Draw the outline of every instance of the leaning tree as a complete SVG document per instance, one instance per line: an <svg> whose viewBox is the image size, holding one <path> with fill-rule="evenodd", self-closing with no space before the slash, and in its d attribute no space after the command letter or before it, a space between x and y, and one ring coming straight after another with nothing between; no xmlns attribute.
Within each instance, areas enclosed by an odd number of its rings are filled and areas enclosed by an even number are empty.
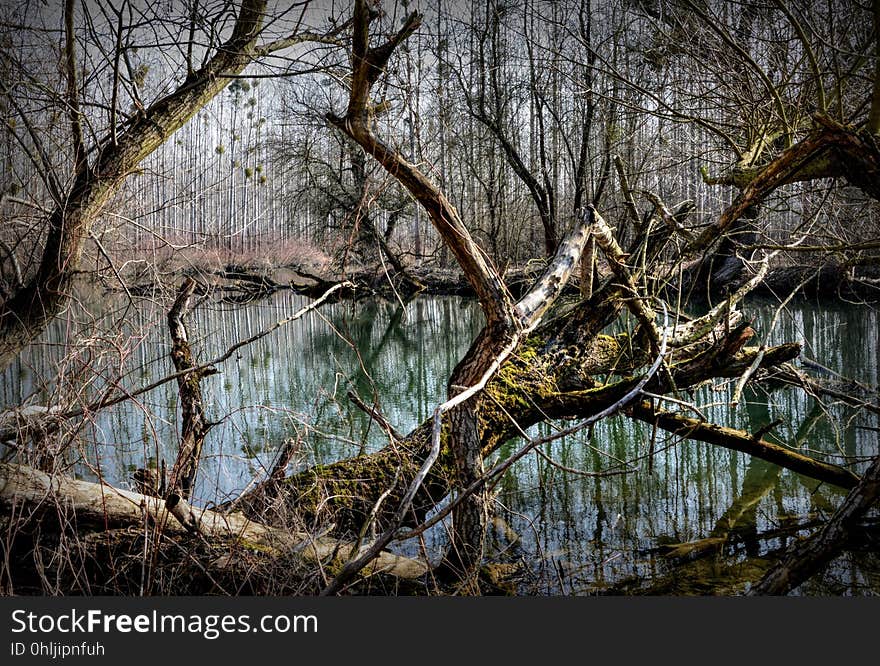
<svg viewBox="0 0 880 666"><path fill-rule="evenodd" d="M267 0L243 0L235 15L227 5L202 16L197 5L177 22L173 16L150 16L128 3L99 5L97 9L83 6L82 10L101 11L112 27L109 34L96 33L97 19L89 16L81 35L76 23L77 2L66 0L63 9L62 80L58 82L61 92L48 94L56 82L45 82L29 66L39 59L27 42L18 52L3 50L4 79L0 86L4 107L11 117L5 128L33 164L42 185L24 197L45 213L33 233L43 239L35 266L24 266L17 289L0 304L0 368L5 368L24 346L33 341L69 302L73 283L88 236L111 200L146 157L153 153L251 64L289 50L305 43L336 43L341 25L319 32L306 29L303 17L308 4L269 11ZM131 61L152 21L165 27L184 54L178 70L166 78L172 89L144 100L143 71ZM87 58L98 60L88 81L81 80L82 64L78 46L84 44ZM62 119L66 121L67 137L53 136ZM109 92L102 87L102 77L109 75L111 82ZM288 34L277 34L278 25L292 26ZM35 110L29 102L34 99L41 103ZM56 141L65 148L54 151Z"/></svg>

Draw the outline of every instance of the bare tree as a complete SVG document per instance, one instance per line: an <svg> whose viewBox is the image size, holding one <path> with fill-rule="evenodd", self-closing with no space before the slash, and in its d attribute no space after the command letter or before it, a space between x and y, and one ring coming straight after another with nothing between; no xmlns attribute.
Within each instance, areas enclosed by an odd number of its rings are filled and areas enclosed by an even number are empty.
<svg viewBox="0 0 880 666"><path fill-rule="evenodd" d="M0 366L6 367L22 347L29 343L68 302L72 278L76 273L85 242L94 223L108 202L145 157L154 151L256 59L307 41L335 41L335 31L319 34L297 28L293 33L270 41L260 41L267 18L265 0L243 0L230 29L222 28L228 17L222 14L214 17L209 32L211 38L220 31L227 37L212 50L207 47L204 63L197 69L192 61L195 37L190 37L185 78L175 88L147 106L140 101L135 74L129 81L129 93L136 110L128 119L121 117L119 88L123 79L120 72L125 60L119 44L111 57L114 84L107 131L89 142L83 99L84 89L79 74L75 20L76 2L69 0L64 5L64 41L62 53L66 88L63 97L56 101L67 117L71 154L68 174L57 175L43 140L33 127L27 110L19 105L19 117L24 129L14 135L32 149L50 198L45 224L47 230L39 264L23 283L0 307ZM5 83L3 93L11 105L17 105L12 87ZM118 10L118 34L124 29L123 12Z"/></svg>

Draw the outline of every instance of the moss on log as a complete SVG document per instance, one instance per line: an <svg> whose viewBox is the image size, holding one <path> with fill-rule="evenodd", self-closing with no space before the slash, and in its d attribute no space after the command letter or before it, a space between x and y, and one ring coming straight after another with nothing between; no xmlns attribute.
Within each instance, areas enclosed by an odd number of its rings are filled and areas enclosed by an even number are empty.
<svg viewBox="0 0 880 666"><path fill-rule="evenodd" d="M547 419L586 418L620 399L638 380L637 374L612 375L623 367L636 364L626 336L597 336L591 343L579 349L555 346L541 335L533 335L504 365L481 393L479 409L483 454L487 455L534 424ZM271 523L293 510L315 524L333 524L336 530L356 533L372 513L380 526L394 513L415 474L430 450L431 421L427 421L403 438L377 452L324 465L295 474L267 493L268 485L264 483L226 507ZM742 347L751 334L743 327L721 336L693 356L671 364L668 378L657 375L645 388L662 392L670 390L669 379L682 389L716 377L739 376L753 363L759 349ZM454 475L446 430L441 435L441 454L413 502L412 521L419 521L454 489ZM813 461L781 447L755 445L748 452L804 474L840 485L851 483L853 476L845 470ZM796 357L801 349L796 343L766 349L760 367L771 367ZM607 383L599 383L597 376L608 377ZM584 374L583 367L591 368L592 375Z"/></svg>
<svg viewBox="0 0 880 666"><path fill-rule="evenodd" d="M205 556L204 562L190 562L189 566L222 573L227 582L235 581L238 574L257 577L276 569L281 561L287 566L297 566L310 575L320 572L332 576L356 550L355 543L324 536L314 536L300 529L283 528L253 521L239 512L220 513L188 506L189 519L185 525L174 516L173 507L159 498L59 475L49 475L27 466L0 463L0 505L6 520L15 521L15 537L20 540L36 533L40 539L54 535L56 544L61 537L81 551L88 544L124 550L136 540L146 535L162 549L187 549L194 537L199 547L192 557ZM360 573L362 577L387 575L406 580L417 580L429 571L424 562L384 551ZM237 566L246 560L250 565L238 573ZM4 542L4 549L17 550L14 544ZM112 560L103 564L112 568ZM16 573L21 573L23 567L16 567Z"/></svg>

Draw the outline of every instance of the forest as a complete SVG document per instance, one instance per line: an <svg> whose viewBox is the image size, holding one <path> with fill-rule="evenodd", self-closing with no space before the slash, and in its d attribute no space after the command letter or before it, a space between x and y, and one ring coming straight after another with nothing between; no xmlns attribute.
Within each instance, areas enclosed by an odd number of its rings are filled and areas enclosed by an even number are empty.
<svg viewBox="0 0 880 666"><path fill-rule="evenodd" d="M4 0L0 8L0 115L0 595L738 595L873 596L880 593L880 121L880 0L57 0Z"/></svg>

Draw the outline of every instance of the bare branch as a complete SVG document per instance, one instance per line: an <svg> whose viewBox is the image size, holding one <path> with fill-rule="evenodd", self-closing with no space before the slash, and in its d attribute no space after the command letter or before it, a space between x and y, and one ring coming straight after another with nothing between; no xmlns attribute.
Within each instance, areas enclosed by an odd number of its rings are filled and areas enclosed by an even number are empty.
<svg viewBox="0 0 880 666"><path fill-rule="evenodd" d="M529 329L536 325L561 293L576 268L590 233L590 215L584 215L577 218L573 229L558 246L555 254L544 273L529 291L515 306L523 329Z"/></svg>
<svg viewBox="0 0 880 666"><path fill-rule="evenodd" d="M370 14L365 0L356 0L353 29L352 79L347 113L343 118L330 114L326 117L330 123L355 140L410 192L426 211L435 227L454 255L476 293L490 326L499 325L509 330L514 328L513 306L498 272L489 263L471 236L456 210L441 191L411 162L406 159L395 149L382 142L374 133L374 118L369 102L371 86L378 78L395 48L419 27L422 18L417 12L409 15L401 29L381 47L369 48L369 30Z"/></svg>
<svg viewBox="0 0 880 666"><path fill-rule="evenodd" d="M67 82L67 104L73 142L75 171L79 172L85 168L85 155L86 155L79 102L79 86L77 74L76 52L74 26L74 8L75 0L65 0L64 12L65 36L64 56L65 60L65 71Z"/></svg>

